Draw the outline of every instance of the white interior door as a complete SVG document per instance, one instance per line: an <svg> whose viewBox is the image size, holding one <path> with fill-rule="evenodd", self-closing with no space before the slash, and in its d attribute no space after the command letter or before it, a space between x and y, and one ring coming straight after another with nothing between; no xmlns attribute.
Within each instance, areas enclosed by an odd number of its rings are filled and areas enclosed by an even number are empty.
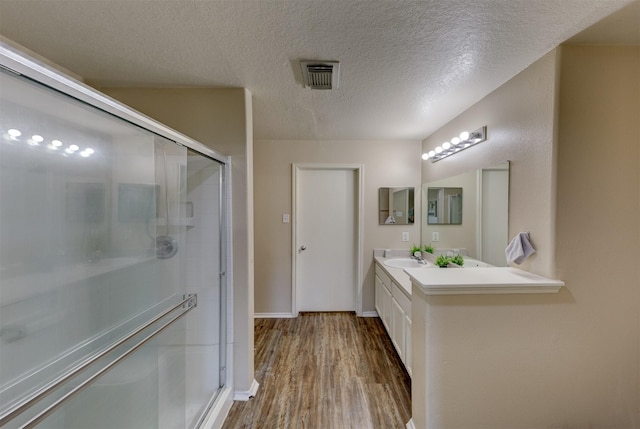
<svg viewBox="0 0 640 429"><path fill-rule="evenodd" d="M358 249L358 189L357 170L333 168L298 169L296 180L295 248L295 275L297 311L356 311Z"/></svg>
<svg viewBox="0 0 640 429"><path fill-rule="evenodd" d="M482 222L481 226L482 236L481 240L482 246L482 260L490 264L498 266L506 266L505 248L508 242L508 202L509 180L509 171L504 169L500 170L496 169L486 169L482 171Z"/></svg>

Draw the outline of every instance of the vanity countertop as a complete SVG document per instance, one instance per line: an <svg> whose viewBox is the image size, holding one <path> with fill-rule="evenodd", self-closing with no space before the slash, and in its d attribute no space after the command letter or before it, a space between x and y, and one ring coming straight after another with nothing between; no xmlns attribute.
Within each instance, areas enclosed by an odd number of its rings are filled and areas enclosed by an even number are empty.
<svg viewBox="0 0 640 429"><path fill-rule="evenodd" d="M427 295L491 294L506 294L557 293L564 284L563 281L551 279L512 267L471 267L461 269L451 268L435 269L407 268L403 270L415 285L419 286L423 293Z"/></svg>
<svg viewBox="0 0 640 429"><path fill-rule="evenodd" d="M384 271L394 280L401 286L401 290L411 299L411 280L409 276L402 268L398 268L390 267L384 264L385 259L394 259L392 258L385 258L381 256L375 256L374 259L378 264L381 268ZM424 269L422 268L417 268L417 270Z"/></svg>

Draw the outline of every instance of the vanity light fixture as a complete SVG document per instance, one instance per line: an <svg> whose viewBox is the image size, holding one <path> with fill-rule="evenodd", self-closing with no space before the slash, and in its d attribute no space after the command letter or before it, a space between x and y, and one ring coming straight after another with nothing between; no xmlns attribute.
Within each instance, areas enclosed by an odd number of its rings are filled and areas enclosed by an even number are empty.
<svg viewBox="0 0 640 429"><path fill-rule="evenodd" d="M65 157L78 156L85 158L91 157L97 151L90 147L86 147L82 151L80 146L76 144L70 144L62 151L64 145L62 141L58 139L53 139L47 144L45 144L45 137L39 134L33 134L32 136L26 139L26 143L31 147L31 150L38 150L38 148L46 149L51 154L58 153ZM8 128L4 133L0 129L0 139L4 139L8 144L14 144L21 141L22 132L15 128Z"/></svg>
<svg viewBox="0 0 640 429"><path fill-rule="evenodd" d="M38 146L40 143L44 141L44 138L41 136L36 134L31 137L32 138L28 140L28 144L32 146Z"/></svg>
<svg viewBox="0 0 640 429"><path fill-rule="evenodd" d="M8 136L12 139L16 139L22 135L21 131L20 131L16 129L9 129L7 132Z"/></svg>
<svg viewBox="0 0 640 429"><path fill-rule="evenodd" d="M52 140L50 144L47 147L51 150L57 150L64 144L59 140Z"/></svg>
<svg viewBox="0 0 640 429"><path fill-rule="evenodd" d="M422 158L424 160L430 159L432 163L436 162L452 155L472 146L479 144L487 139L487 127L484 126L470 133L465 131L461 133L459 137L452 138L450 142L444 142L443 144L428 152L423 153Z"/></svg>

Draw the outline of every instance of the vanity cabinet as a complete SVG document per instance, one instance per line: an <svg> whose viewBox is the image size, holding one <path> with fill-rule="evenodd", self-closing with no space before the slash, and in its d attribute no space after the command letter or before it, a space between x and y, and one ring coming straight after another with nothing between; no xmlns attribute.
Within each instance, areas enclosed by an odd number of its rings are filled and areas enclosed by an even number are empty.
<svg viewBox="0 0 640 429"><path fill-rule="evenodd" d="M392 295L390 286L391 282L390 278L386 274L386 273L376 266L376 279L375 277L376 291L375 297L376 305L376 309L387 331L390 332L392 328Z"/></svg>
<svg viewBox="0 0 640 429"><path fill-rule="evenodd" d="M405 358L404 363L408 373L411 377L412 373L412 321L410 315L405 315Z"/></svg>
<svg viewBox="0 0 640 429"><path fill-rule="evenodd" d="M402 289L402 287L397 280L392 277L377 263L375 265L375 307L382 322L385 327L394 347L405 366L410 376L411 374L411 300ZM400 270L398 270L398 275L406 275Z"/></svg>
<svg viewBox="0 0 640 429"><path fill-rule="evenodd" d="M392 316L391 339L402 361L405 362L405 314L402 308L396 299L392 297Z"/></svg>

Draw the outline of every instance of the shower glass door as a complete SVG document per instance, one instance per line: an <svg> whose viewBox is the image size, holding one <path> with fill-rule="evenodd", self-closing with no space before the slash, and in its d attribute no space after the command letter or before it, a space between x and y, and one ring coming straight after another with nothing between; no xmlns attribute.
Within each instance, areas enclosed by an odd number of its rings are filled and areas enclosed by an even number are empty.
<svg viewBox="0 0 640 429"><path fill-rule="evenodd" d="M223 189L224 165L174 142L23 77L0 70L0 427L86 428L197 428L224 381L224 306Z"/></svg>

